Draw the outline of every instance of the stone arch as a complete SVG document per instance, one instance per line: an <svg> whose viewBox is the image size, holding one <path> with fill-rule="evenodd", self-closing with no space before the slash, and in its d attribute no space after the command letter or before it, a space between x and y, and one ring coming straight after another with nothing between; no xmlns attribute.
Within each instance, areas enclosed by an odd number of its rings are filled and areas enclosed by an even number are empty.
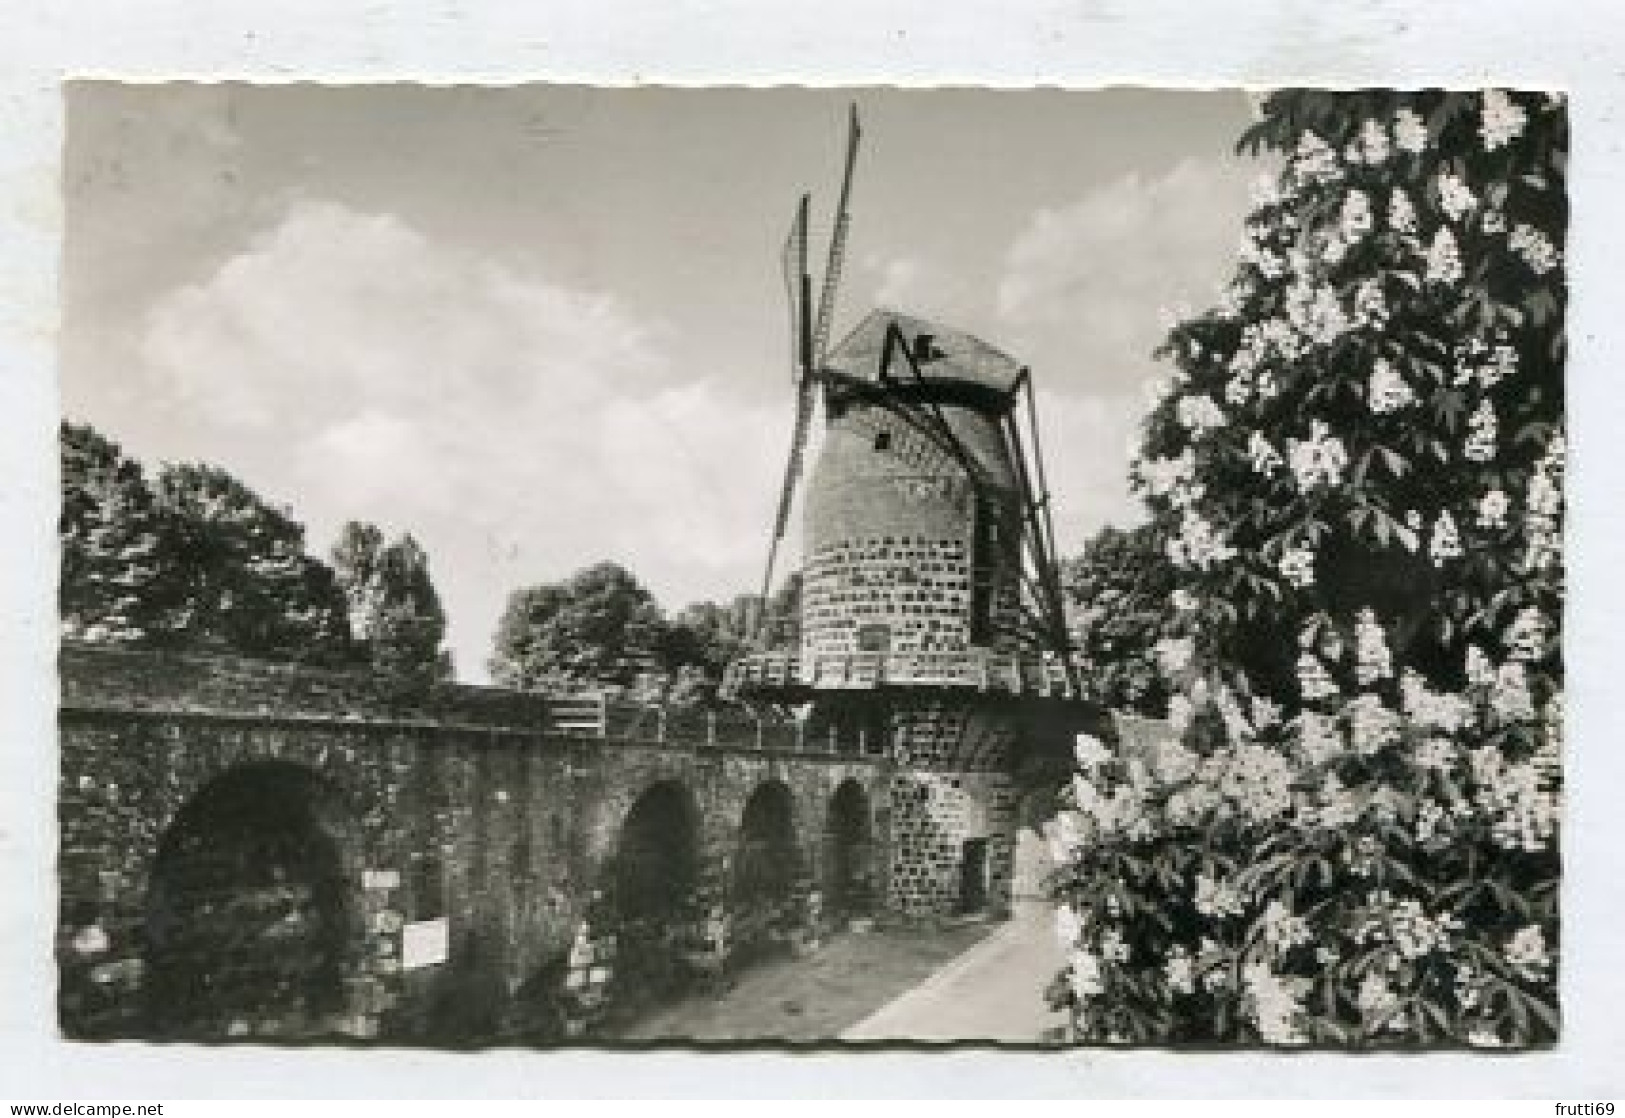
<svg viewBox="0 0 1625 1118"><path fill-rule="evenodd" d="M839 785L829 800L824 833L825 855L824 892L826 909L835 921L871 916L875 909L879 884L876 877L873 816L868 795L859 781L849 777Z"/></svg>
<svg viewBox="0 0 1625 1118"><path fill-rule="evenodd" d="M729 886L734 955L748 957L786 941L798 923L797 892L802 874L802 863L795 830L793 794L784 780L769 779L757 785L745 802L738 831Z"/></svg>
<svg viewBox="0 0 1625 1118"><path fill-rule="evenodd" d="M663 995L680 987L687 977L685 962L698 912L701 871L699 812L688 786L676 780L661 780L642 790L625 815L607 876L607 897L615 944L613 973L618 988L631 997Z"/></svg>
<svg viewBox="0 0 1625 1118"><path fill-rule="evenodd" d="M150 870L143 923L144 1007L149 1035L200 1038L243 1036L301 1037L339 1031L357 1009L353 1003L363 965L366 935L358 886L357 825L339 790L314 771L285 761L253 761L226 770L199 787L178 810L162 834Z"/></svg>

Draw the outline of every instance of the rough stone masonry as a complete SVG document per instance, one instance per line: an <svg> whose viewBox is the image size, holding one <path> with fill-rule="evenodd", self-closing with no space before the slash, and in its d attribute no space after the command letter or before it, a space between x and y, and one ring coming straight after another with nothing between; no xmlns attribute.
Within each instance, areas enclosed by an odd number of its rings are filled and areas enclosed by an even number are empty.
<svg viewBox="0 0 1625 1118"><path fill-rule="evenodd" d="M335 1036L442 1044L561 1039L584 1034L617 999L635 998L678 966L703 972L760 941L812 943L847 908L869 903L888 870L890 760L834 752L840 743L732 726L595 736L554 731L541 697L451 684L404 706L367 677L310 671L237 659L69 646L61 654L59 1011L63 1032L74 1038L167 1037L198 1039Z"/></svg>

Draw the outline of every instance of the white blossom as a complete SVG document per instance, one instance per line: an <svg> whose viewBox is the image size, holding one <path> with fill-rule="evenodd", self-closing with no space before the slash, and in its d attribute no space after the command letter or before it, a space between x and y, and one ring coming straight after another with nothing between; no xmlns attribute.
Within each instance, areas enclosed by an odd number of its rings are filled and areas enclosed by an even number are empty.
<svg viewBox="0 0 1625 1118"><path fill-rule="evenodd" d="M1265 941L1279 954L1310 941L1311 934L1306 920L1294 913L1278 898L1271 901L1261 916L1261 927Z"/></svg>
<svg viewBox="0 0 1625 1118"><path fill-rule="evenodd" d="M1064 948L1071 949L1077 945L1084 932L1084 922L1070 904L1061 904L1056 907L1055 913L1057 938Z"/></svg>
<svg viewBox="0 0 1625 1118"><path fill-rule="evenodd" d="M1368 405L1371 411L1378 414L1390 413L1413 404L1416 398L1408 383L1398 371L1385 359L1378 359L1373 368L1368 387Z"/></svg>
<svg viewBox="0 0 1625 1118"><path fill-rule="evenodd" d="M1298 747L1305 760L1312 766L1317 766L1345 751L1345 743L1341 729L1335 717L1313 711L1304 711L1295 720Z"/></svg>
<svg viewBox="0 0 1625 1118"><path fill-rule="evenodd" d="M1307 492L1321 486L1336 485L1348 464L1348 456L1342 441L1331 434L1327 423L1317 419L1310 423L1310 437L1305 440L1289 440L1288 462L1300 491Z"/></svg>
<svg viewBox="0 0 1625 1118"><path fill-rule="evenodd" d="M1199 436L1207 431L1222 428L1226 422L1225 415L1211 397L1206 395L1194 395L1180 398L1176 405L1177 421L1194 435Z"/></svg>
<svg viewBox="0 0 1625 1118"><path fill-rule="evenodd" d="M1311 702L1336 696L1339 692L1337 686L1327 671L1325 665L1312 652L1304 651L1297 660L1297 675L1300 692L1304 701Z"/></svg>
<svg viewBox="0 0 1625 1118"><path fill-rule="evenodd" d="M1427 251L1425 277L1429 283L1442 284L1453 284L1459 282L1464 275L1459 253L1455 239L1447 227L1441 226L1437 231Z"/></svg>
<svg viewBox="0 0 1625 1118"><path fill-rule="evenodd" d="M1448 511L1442 511L1434 523L1429 546L1430 557L1435 566L1441 565L1447 560L1460 557L1463 553L1457 528L1453 519Z"/></svg>
<svg viewBox="0 0 1625 1118"><path fill-rule="evenodd" d="M1180 567L1207 570L1234 557L1235 550L1214 526L1193 509L1187 508L1182 511L1179 534L1168 541L1165 548L1171 562Z"/></svg>
<svg viewBox="0 0 1625 1118"><path fill-rule="evenodd" d="M1391 988L1386 977L1375 968L1367 972L1358 990L1356 1000L1358 1007L1371 1021L1372 1028L1380 1027L1393 1017L1400 1006L1398 997Z"/></svg>
<svg viewBox="0 0 1625 1118"><path fill-rule="evenodd" d="M1290 585L1301 588L1312 586L1315 581L1315 554L1308 546L1295 546L1284 551L1278 563L1278 571Z"/></svg>
<svg viewBox="0 0 1625 1118"><path fill-rule="evenodd" d="M1340 233L1343 239L1351 243L1356 243L1371 231L1373 226L1372 213L1369 196L1359 189L1352 189L1344 198L1339 215L1340 225Z"/></svg>
<svg viewBox="0 0 1625 1118"><path fill-rule="evenodd" d="M1452 173L1445 173L1438 176L1436 180L1441 205L1450 220L1458 222L1477 205L1477 197L1462 179Z"/></svg>
<svg viewBox="0 0 1625 1118"><path fill-rule="evenodd" d="M1092 953L1080 949L1073 951L1070 957L1069 980L1072 991L1077 1000L1081 1002L1086 1001L1104 992L1100 969L1100 959Z"/></svg>
<svg viewBox="0 0 1625 1118"><path fill-rule="evenodd" d="M1361 281L1356 290L1354 301L1354 320L1362 327L1382 329L1387 323L1390 314L1381 279L1373 277Z"/></svg>
<svg viewBox="0 0 1625 1118"><path fill-rule="evenodd" d="M1252 395L1253 387L1253 379L1251 373L1242 372L1234 375L1227 381L1225 389L1225 401L1234 407L1239 407L1245 405Z"/></svg>
<svg viewBox="0 0 1625 1118"><path fill-rule="evenodd" d="M1532 697L1529 691L1527 677L1523 664L1516 661L1509 661L1498 668L1490 692L1491 709L1504 721L1521 721L1534 719L1535 714Z"/></svg>
<svg viewBox="0 0 1625 1118"><path fill-rule="evenodd" d="M1303 1010L1291 985L1262 962L1254 962L1244 968L1243 979L1254 1021L1261 1040L1268 1044L1291 1045L1306 1043L1308 1039L1297 1025Z"/></svg>
<svg viewBox="0 0 1625 1118"><path fill-rule="evenodd" d="M1526 508L1523 526L1526 537L1525 571L1534 572L1553 565L1561 554L1561 518L1563 506L1562 485L1565 455L1565 440L1559 432L1552 439L1531 475L1526 494Z"/></svg>
<svg viewBox="0 0 1625 1118"><path fill-rule="evenodd" d="M1164 965L1164 973L1170 990L1175 993L1188 995L1194 992L1194 974L1190 954L1182 947L1176 945L1172 948Z"/></svg>
<svg viewBox="0 0 1625 1118"><path fill-rule="evenodd" d="M1413 235L1418 231L1417 217L1414 205L1405 191L1396 187L1390 194L1388 221L1390 228L1396 232L1407 235Z"/></svg>
<svg viewBox="0 0 1625 1118"><path fill-rule="evenodd" d="M1423 152L1428 138L1426 128L1420 116L1409 108L1401 108L1396 112L1393 129L1395 145L1401 150L1413 154Z"/></svg>
<svg viewBox="0 0 1625 1118"><path fill-rule="evenodd" d="M1484 92L1481 110L1479 131L1486 151L1494 151L1505 145L1522 133L1527 122L1527 115L1524 109L1512 101L1505 91L1493 89Z"/></svg>
<svg viewBox="0 0 1625 1118"><path fill-rule="evenodd" d="M1074 746L1074 758L1079 769L1085 772L1093 772L1111 759L1111 753L1098 738L1088 733L1080 732L1075 735Z"/></svg>
<svg viewBox="0 0 1625 1118"><path fill-rule="evenodd" d="M1255 473L1267 477L1285 463L1281 456L1260 431L1253 431L1248 444L1248 454L1251 460L1252 468Z"/></svg>
<svg viewBox="0 0 1625 1118"><path fill-rule="evenodd" d="M1257 744L1242 744L1235 748L1229 762L1223 769L1220 784L1220 792L1234 802L1244 816L1254 823L1267 822L1287 812L1291 806L1290 786L1292 773L1287 759L1275 750Z"/></svg>
<svg viewBox="0 0 1625 1118"><path fill-rule="evenodd" d="M1543 275L1558 265L1559 259L1558 251L1546 235L1527 224L1521 223L1514 228L1507 241L1509 249L1516 253L1535 274Z"/></svg>
<svg viewBox="0 0 1625 1118"><path fill-rule="evenodd" d="M1508 941L1503 953L1509 964L1521 970L1538 973L1545 971L1552 963L1542 930L1538 925L1527 925L1515 933Z"/></svg>
<svg viewBox="0 0 1625 1118"><path fill-rule="evenodd" d="M1324 140L1311 130L1305 130L1300 136L1290 166L1291 171L1304 181L1331 181L1341 175L1336 153Z"/></svg>
<svg viewBox="0 0 1625 1118"><path fill-rule="evenodd" d="M1482 528L1491 529L1504 529L1507 525L1506 517L1510 507L1510 500L1501 489L1491 489L1479 502L1477 512L1477 525Z"/></svg>
<svg viewBox="0 0 1625 1118"><path fill-rule="evenodd" d="M1533 607L1524 607L1516 616L1504 635L1504 641L1512 660L1528 662L1539 660L1543 654L1548 640L1548 627L1545 619L1539 610Z"/></svg>
<svg viewBox="0 0 1625 1118"><path fill-rule="evenodd" d="M1387 127L1381 122L1374 119L1368 119L1362 123L1359 135L1359 142L1363 159L1368 165L1377 165L1385 161L1392 152Z"/></svg>
<svg viewBox="0 0 1625 1118"><path fill-rule="evenodd" d="M1400 721L1396 713L1385 706L1381 698L1373 693L1365 693L1350 702L1346 708L1349 725L1351 743L1356 753L1362 756L1370 756L1398 740L1400 732Z"/></svg>
<svg viewBox="0 0 1625 1118"><path fill-rule="evenodd" d="M1490 462L1495 457L1498 428L1497 414L1491 401L1485 397L1468 419L1469 434L1464 444L1463 453L1469 460L1482 463Z"/></svg>
<svg viewBox="0 0 1625 1118"><path fill-rule="evenodd" d="M1358 612L1355 629L1357 666L1356 677L1361 686L1368 687L1382 679L1391 678L1393 673L1392 657L1383 630L1377 621L1374 611L1366 607Z"/></svg>
<svg viewBox="0 0 1625 1118"><path fill-rule="evenodd" d="M1155 645L1154 652L1161 670L1165 676L1175 675L1188 667L1194 654L1194 641L1188 637L1181 638L1164 638Z"/></svg>
<svg viewBox="0 0 1625 1118"><path fill-rule="evenodd" d="M1109 928L1102 934L1100 948L1102 957L1108 962L1127 963L1130 957L1130 950L1128 945L1117 928Z"/></svg>
<svg viewBox="0 0 1625 1118"><path fill-rule="evenodd" d="M1243 908L1241 896L1233 887L1203 874L1198 874L1195 885L1194 905L1198 912L1214 919L1220 919L1241 914Z"/></svg>

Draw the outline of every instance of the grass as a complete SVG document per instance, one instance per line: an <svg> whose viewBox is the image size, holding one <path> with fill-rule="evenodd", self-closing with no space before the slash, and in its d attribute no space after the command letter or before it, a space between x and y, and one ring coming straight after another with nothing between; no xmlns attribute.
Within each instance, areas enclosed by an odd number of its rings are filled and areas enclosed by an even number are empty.
<svg viewBox="0 0 1625 1118"><path fill-rule="evenodd" d="M649 1012L605 1038L616 1042L827 1042L916 985L987 935L997 924L961 923L938 927L878 927L866 932L843 932L827 940L818 951L799 957L784 956L764 961L736 973L723 992L691 996Z"/></svg>

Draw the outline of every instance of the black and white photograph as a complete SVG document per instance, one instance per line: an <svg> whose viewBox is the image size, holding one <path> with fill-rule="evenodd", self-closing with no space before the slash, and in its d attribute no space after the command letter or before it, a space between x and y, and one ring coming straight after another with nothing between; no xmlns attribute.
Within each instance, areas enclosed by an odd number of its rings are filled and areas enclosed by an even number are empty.
<svg viewBox="0 0 1625 1118"><path fill-rule="evenodd" d="M62 181L57 1026L68 1041L459 1049L960 1046L1526 1053L1561 1043L1568 98L1548 88L923 89L97 80L66 84Z"/></svg>

